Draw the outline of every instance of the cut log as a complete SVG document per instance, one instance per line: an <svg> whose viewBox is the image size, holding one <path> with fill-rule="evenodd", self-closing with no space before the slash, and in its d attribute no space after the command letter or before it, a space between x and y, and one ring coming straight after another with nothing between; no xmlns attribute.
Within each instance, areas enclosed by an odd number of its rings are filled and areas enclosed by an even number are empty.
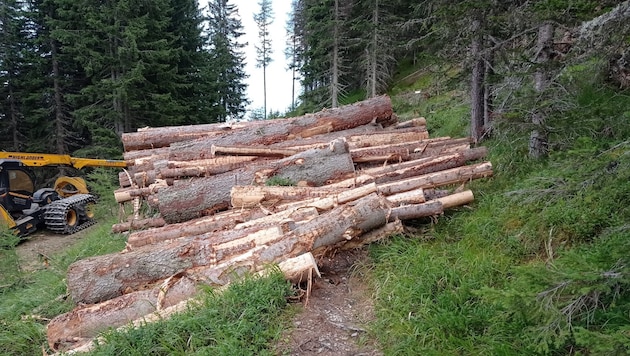
<svg viewBox="0 0 630 356"><path fill-rule="evenodd" d="M178 162L177 163L169 162L168 167L159 170L156 176L163 179L180 179L190 177L198 177L215 175L228 172L240 168L248 166L253 161L259 157L253 156L243 156L241 157L224 157L199 161L193 161L187 164ZM183 167L171 167L175 165L179 165ZM201 163L196 165L195 162ZM262 162L256 162L259 164Z"/></svg>
<svg viewBox="0 0 630 356"><path fill-rule="evenodd" d="M443 213L443 204L439 201L430 201L425 203L419 204L415 204L405 205L398 207L392 208L388 217L388 221L392 221L396 219L401 220L409 220L432 216L439 215Z"/></svg>
<svg viewBox="0 0 630 356"><path fill-rule="evenodd" d="M373 183L372 184L368 184L352 189L340 192L340 193L322 198L318 198L291 203L282 204L276 207L277 210L293 210L314 207L320 211L324 211L332 209L339 205L347 203L364 197L377 191L377 186Z"/></svg>
<svg viewBox="0 0 630 356"><path fill-rule="evenodd" d="M278 179L285 180L305 186L320 186L354 173L354 165L351 158L347 144L344 139L340 139L330 142L329 147L325 149L314 149L305 151L297 154L274 162L264 169L259 169L256 173L255 184L265 184L267 180L273 177Z"/></svg>
<svg viewBox="0 0 630 356"><path fill-rule="evenodd" d="M462 152L440 156L424 158L383 167L365 169L358 171L358 176L330 184L329 188L348 188L364 184L375 182L379 184L379 191L386 195L389 195L404 191L420 188L433 188L453 183L442 183L441 179L449 180L445 178L436 178L435 186L427 184L404 190L393 191L394 187L399 188L396 184L388 185L386 184L393 182L426 175L443 172L452 173L448 168L455 169L465 164L467 161L479 159L486 155L486 149L481 147ZM484 167L479 174L469 172L471 168L463 168L463 177L472 174L476 177L467 179L473 179L490 176L492 172L491 164L489 167Z"/></svg>
<svg viewBox="0 0 630 356"><path fill-rule="evenodd" d="M416 142L428 139L429 138L428 131L414 127L406 129L385 131L381 133L377 133L366 135L362 135L350 136L345 139L351 149L375 146L379 146L395 144L403 142Z"/></svg>
<svg viewBox="0 0 630 356"><path fill-rule="evenodd" d="M437 201L441 202L444 208L446 209L455 207L460 206L474 202L474 196L472 190L468 190L443 197L436 199Z"/></svg>
<svg viewBox="0 0 630 356"><path fill-rule="evenodd" d="M133 230L141 230L160 227L167 225L163 218L158 217L156 218L149 218L138 220L134 220L127 222L115 224L112 227L112 232L117 233L121 233Z"/></svg>
<svg viewBox="0 0 630 356"><path fill-rule="evenodd" d="M412 127L426 126L426 119L423 117L418 117L420 118L415 118L407 121L401 122L393 126L397 129Z"/></svg>
<svg viewBox="0 0 630 356"><path fill-rule="evenodd" d="M211 156L222 155L251 156L276 157L285 157L294 155L298 153L298 151L289 149L277 148L271 148L263 146L258 146L254 147L250 146L222 146L212 145L211 150Z"/></svg>
<svg viewBox="0 0 630 356"><path fill-rule="evenodd" d="M54 350L68 350L85 344L100 333L109 329L126 325L130 322L153 313L161 309L176 305L180 302L194 296L196 292L196 286L188 277L176 276L161 286L151 289L136 292L95 305L79 307L68 313L62 314L52 319L47 326L47 337L50 348Z"/></svg>
<svg viewBox="0 0 630 356"><path fill-rule="evenodd" d="M209 157L212 145L224 146L243 145L269 145L289 139L300 137L310 137L319 133L345 130L374 122L379 123L388 119L392 116L391 100L386 96L379 96L358 103L321 111L317 113L294 118L263 121L266 125L262 126L252 125L218 136L190 141L178 142L170 145L170 160L191 160Z"/></svg>
<svg viewBox="0 0 630 356"><path fill-rule="evenodd" d="M262 122L258 121L243 123L219 123L192 125L152 128L148 130L139 130L134 133L126 133L122 135L122 140L125 151L132 151L152 149L166 147L173 143L178 142L198 139L200 138L216 136L226 132L231 132L238 131L248 126L251 127L255 126L258 127L266 125Z"/></svg>
<svg viewBox="0 0 630 356"><path fill-rule="evenodd" d="M484 146L478 148L470 149L462 152L434 157L430 157L418 160L372 169L363 170L362 173L375 176L375 182L379 184L435 172L437 172L462 166L468 162L480 159L487 155L487 150Z"/></svg>
<svg viewBox="0 0 630 356"><path fill-rule="evenodd" d="M158 194L159 190L168 186L167 182L163 180L159 180L159 181L149 185L148 187L142 188L126 188L118 189L114 191L114 195L116 202L121 203L127 202L132 200L137 197L146 197L153 194Z"/></svg>
<svg viewBox="0 0 630 356"><path fill-rule="evenodd" d="M206 234L194 237L177 239L160 244L158 248L148 245L129 252L112 254L92 257L78 261L70 265L67 274L67 286L69 294L76 303L94 304L111 299L135 290L143 289L169 276L178 274L192 268L202 266L212 266L229 258L234 255L241 254L255 247L256 243L262 244L280 237L284 233L280 227L270 227L262 230L255 228L233 231L225 231Z"/></svg>
<svg viewBox="0 0 630 356"><path fill-rule="evenodd" d="M170 152L170 149L167 147L163 147L159 148L153 149L131 150L128 150L123 153L123 158L127 164L128 167L132 167L137 164L141 164L143 160L151 159L151 157L161 157L161 159L167 159Z"/></svg>
<svg viewBox="0 0 630 356"><path fill-rule="evenodd" d="M344 241L332 247L331 246L327 246L314 250L313 253L316 256L320 256L331 250L345 250L358 249L369 244L389 237L395 234L400 234L404 232L404 227L401 220L395 220L388 223L381 227L369 232L360 235L348 241Z"/></svg>
<svg viewBox="0 0 630 356"><path fill-rule="evenodd" d="M230 195L231 197L231 206L237 209L250 208L260 206L269 207L280 204L327 196L340 193L342 189L328 189L325 187L309 187L277 186L236 186L232 188Z"/></svg>
<svg viewBox="0 0 630 356"><path fill-rule="evenodd" d="M303 209L291 211L284 211L270 216L270 212L259 208L252 209L230 210L213 215L187 221L183 223L169 224L159 228L134 232L129 235L127 243L127 250L130 251L146 245L154 244L168 240L202 235L223 230L223 231L232 229L238 230L256 226L261 228L273 225L281 225L287 220L297 222L310 219L317 215L317 209Z"/></svg>
<svg viewBox="0 0 630 356"><path fill-rule="evenodd" d="M391 195L386 197L388 201L392 203L395 206L411 204L417 204L424 203L426 200L423 189L417 189L415 190L409 191Z"/></svg>
<svg viewBox="0 0 630 356"><path fill-rule="evenodd" d="M232 187L237 185L264 184L268 178L275 177L295 182L306 181L310 185L322 185L328 181L354 172L354 166L346 146L337 142L330 147L332 148L311 150L267 164L266 169L259 166L252 166L209 177L191 179L186 181L177 181L171 186L160 190L158 194L159 208L162 217L169 223L175 223L213 214L214 212L227 209L230 203L230 192Z"/></svg>

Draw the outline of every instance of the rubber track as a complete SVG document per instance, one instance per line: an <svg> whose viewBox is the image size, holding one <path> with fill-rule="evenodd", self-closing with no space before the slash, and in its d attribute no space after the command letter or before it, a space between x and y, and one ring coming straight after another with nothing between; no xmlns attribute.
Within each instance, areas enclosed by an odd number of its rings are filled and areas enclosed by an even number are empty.
<svg viewBox="0 0 630 356"><path fill-rule="evenodd" d="M73 227L67 226L66 216L67 212L73 207L79 213L84 212L87 204L96 202L96 198L89 194L78 194L70 197L57 200L46 206L46 211L44 214L44 220L47 228L55 233L66 234L72 234L84 229L96 223L95 219L90 220L83 216L78 216L79 220L79 224Z"/></svg>

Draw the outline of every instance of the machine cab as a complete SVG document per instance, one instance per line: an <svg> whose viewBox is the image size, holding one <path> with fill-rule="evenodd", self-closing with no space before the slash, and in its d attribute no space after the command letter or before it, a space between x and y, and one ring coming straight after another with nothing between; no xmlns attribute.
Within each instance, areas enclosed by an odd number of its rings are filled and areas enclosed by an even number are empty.
<svg viewBox="0 0 630 356"><path fill-rule="evenodd" d="M35 190L33 174L30 169L19 161L13 160L0 160L0 204L10 213L19 212L30 208L33 201L33 194Z"/></svg>

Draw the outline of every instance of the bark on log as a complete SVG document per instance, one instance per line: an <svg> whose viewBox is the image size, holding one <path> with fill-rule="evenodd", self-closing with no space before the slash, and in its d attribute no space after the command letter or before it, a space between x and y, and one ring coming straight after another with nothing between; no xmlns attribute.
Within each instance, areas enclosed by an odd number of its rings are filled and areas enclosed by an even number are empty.
<svg viewBox="0 0 630 356"><path fill-rule="evenodd" d="M174 143L170 145L171 152L170 160L190 160L206 158L210 155L212 145L226 146L235 145L267 145L298 137L310 137L321 133L345 130L374 122L378 123L387 119L392 116L391 100L386 96L379 96L365 101L295 118L263 121L267 125L263 126L251 125L230 133L206 139Z"/></svg>
<svg viewBox="0 0 630 356"><path fill-rule="evenodd" d="M171 186L160 190L158 194L159 208L162 217L169 223L181 222L229 208L231 187L239 185L264 184L269 177L276 177L290 180L295 182L306 181L311 185L322 185L328 181L347 174L354 172L354 166L345 145L337 145L338 141L328 149L309 150L265 165L248 167L209 177L191 179L187 181L177 181Z"/></svg>
<svg viewBox="0 0 630 356"><path fill-rule="evenodd" d="M269 211L259 208L254 209L234 210L230 210L213 215L187 221L183 223L169 224L162 227L148 230L134 232L129 235L127 243L127 251L131 251L143 246L180 238L203 235L209 233L234 229L238 230L256 226L263 228L272 224L281 225L284 219L297 222L309 219L317 215L317 211L306 209L287 211L271 215Z"/></svg>
<svg viewBox="0 0 630 356"><path fill-rule="evenodd" d="M418 204L405 205L403 206L392 208L390 213L388 217L388 221L392 221L396 219L401 220L408 220L431 216L439 215L443 213L443 204L439 201L429 201L429 202Z"/></svg>
<svg viewBox="0 0 630 356"><path fill-rule="evenodd" d="M426 158L414 161L391 165L391 166L365 170L361 172L376 177L375 182L379 184L435 172L437 172L462 166L471 161L481 159L487 155L487 149L483 146L458 153Z"/></svg>
<svg viewBox="0 0 630 356"><path fill-rule="evenodd" d="M420 118L415 118L407 121L401 122L393 126L397 129L412 127L426 126L426 119L423 117L418 117Z"/></svg>
<svg viewBox="0 0 630 356"><path fill-rule="evenodd" d="M129 252L97 256L81 260L70 265L67 274L67 286L69 294L76 303L93 304L114 298L132 291L144 289L168 277L185 271L194 267L215 265L219 262L224 261L235 255L243 253L255 247L256 243L262 244L280 237L285 232L279 227L274 227L261 230L257 227L248 229L233 231L224 231L187 238L181 238L163 243L156 247L148 245Z"/></svg>
<svg viewBox="0 0 630 356"><path fill-rule="evenodd" d="M383 167L364 169L357 171L358 175L329 185L330 188L349 188L375 182L379 184L379 189L385 189L381 185L411 177L425 175L446 170L450 172L449 168L456 168L462 166L468 161L475 160L484 157L487 153L485 146L457 153L440 156L424 158ZM389 195L396 193L395 191L390 192L383 190L382 193ZM419 186L415 188L432 188L432 186ZM440 184L438 179L438 187L445 184ZM416 189L411 187L409 190Z"/></svg>
<svg viewBox="0 0 630 356"><path fill-rule="evenodd" d="M241 157L220 157L223 159L213 159L198 161L193 161L187 164L177 163L174 164L169 161L168 168L159 169L156 175L158 178L165 179L180 179L190 177L198 177L215 175L228 172L240 168L248 166L253 161L259 157L253 156L243 156ZM185 167L171 167L176 164L180 165ZM195 162L202 163L195 165ZM260 164L262 162L256 162Z"/></svg>
<svg viewBox="0 0 630 356"><path fill-rule="evenodd" d="M136 292L95 305L79 307L68 313L62 314L52 319L47 326L47 337L49 345L53 350L67 350L82 345L106 330L126 325L132 321L153 313L161 309L169 307L194 296L196 292L196 286L190 279L184 276L176 276L160 287Z"/></svg>
<svg viewBox="0 0 630 356"><path fill-rule="evenodd" d="M125 151L133 151L151 149L166 147L173 143L178 142L198 139L200 138L217 136L226 132L235 132L247 126L263 127L265 123L258 121L243 123L220 123L193 125L175 126L152 128L148 130L139 130L134 133L126 133L122 135L122 140Z"/></svg>
<svg viewBox="0 0 630 356"><path fill-rule="evenodd" d="M388 195L420 188L425 189L441 187L449 185L464 183L474 179L485 178L493 175L491 162L483 162L475 164L427 174L398 181L378 185L379 192Z"/></svg>
<svg viewBox="0 0 630 356"><path fill-rule="evenodd" d="M137 197L146 197L153 194L158 194L159 190L168 186L167 182L163 180L150 184L148 187L142 188L126 188L118 189L114 191L114 195L116 202L121 203L127 202L132 200Z"/></svg>
<svg viewBox="0 0 630 356"><path fill-rule="evenodd" d="M132 167L138 164L140 164L145 160L149 160L153 157L161 157L161 159L167 159L170 152L170 149L167 147L160 147L162 148L151 149L133 150L125 151L123 154L123 158L127 164L128 167Z"/></svg>
<svg viewBox="0 0 630 356"><path fill-rule="evenodd" d="M295 150L279 148L271 148L264 146L258 146L254 147L250 146L223 146L211 145L211 156L222 155L249 156L276 157L285 157L294 155L300 152Z"/></svg>
<svg viewBox="0 0 630 356"><path fill-rule="evenodd" d="M274 177L280 179L288 180L303 186L321 186L345 176L354 173L354 165L351 158L347 144L344 139L338 139L329 143L329 148L308 150L286 158L273 162L268 168L260 169L256 172L256 178L255 183L260 184L265 184L268 179Z"/></svg>
<svg viewBox="0 0 630 356"><path fill-rule="evenodd" d="M112 227L112 232L117 233L121 233L126 232L132 230L142 230L152 228L157 228L167 225L163 218L158 217L156 218L150 218L138 220L134 220L127 222L115 224Z"/></svg>

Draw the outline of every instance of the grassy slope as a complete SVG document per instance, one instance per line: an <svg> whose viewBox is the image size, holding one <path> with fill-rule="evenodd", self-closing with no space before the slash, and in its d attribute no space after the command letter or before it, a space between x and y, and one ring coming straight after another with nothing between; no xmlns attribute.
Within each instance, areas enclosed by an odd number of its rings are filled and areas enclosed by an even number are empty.
<svg viewBox="0 0 630 356"><path fill-rule="evenodd" d="M447 215L423 234L409 238L400 237L371 249L374 260L373 285L376 292L378 319L374 332L388 354L572 354L577 352L596 354L626 354L630 347L630 300L628 272L630 195L630 96L605 87L593 89L598 83L574 80L565 83L574 97L568 98L574 105L551 118L553 151L549 159L535 162L527 159L527 132L518 132L519 122L503 120L494 138L484 143L490 150L490 159L496 168L493 179L471 184L477 200L472 206ZM408 109L426 114L433 137L459 133L465 112L438 93L407 107L407 100L400 104L397 112ZM433 74L428 73L410 86L414 90L431 90ZM404 92L406 84L402 83L394 91ZM425 82L424 89L412 86ZM594 68L582 68L584 74Z"/></svg>

